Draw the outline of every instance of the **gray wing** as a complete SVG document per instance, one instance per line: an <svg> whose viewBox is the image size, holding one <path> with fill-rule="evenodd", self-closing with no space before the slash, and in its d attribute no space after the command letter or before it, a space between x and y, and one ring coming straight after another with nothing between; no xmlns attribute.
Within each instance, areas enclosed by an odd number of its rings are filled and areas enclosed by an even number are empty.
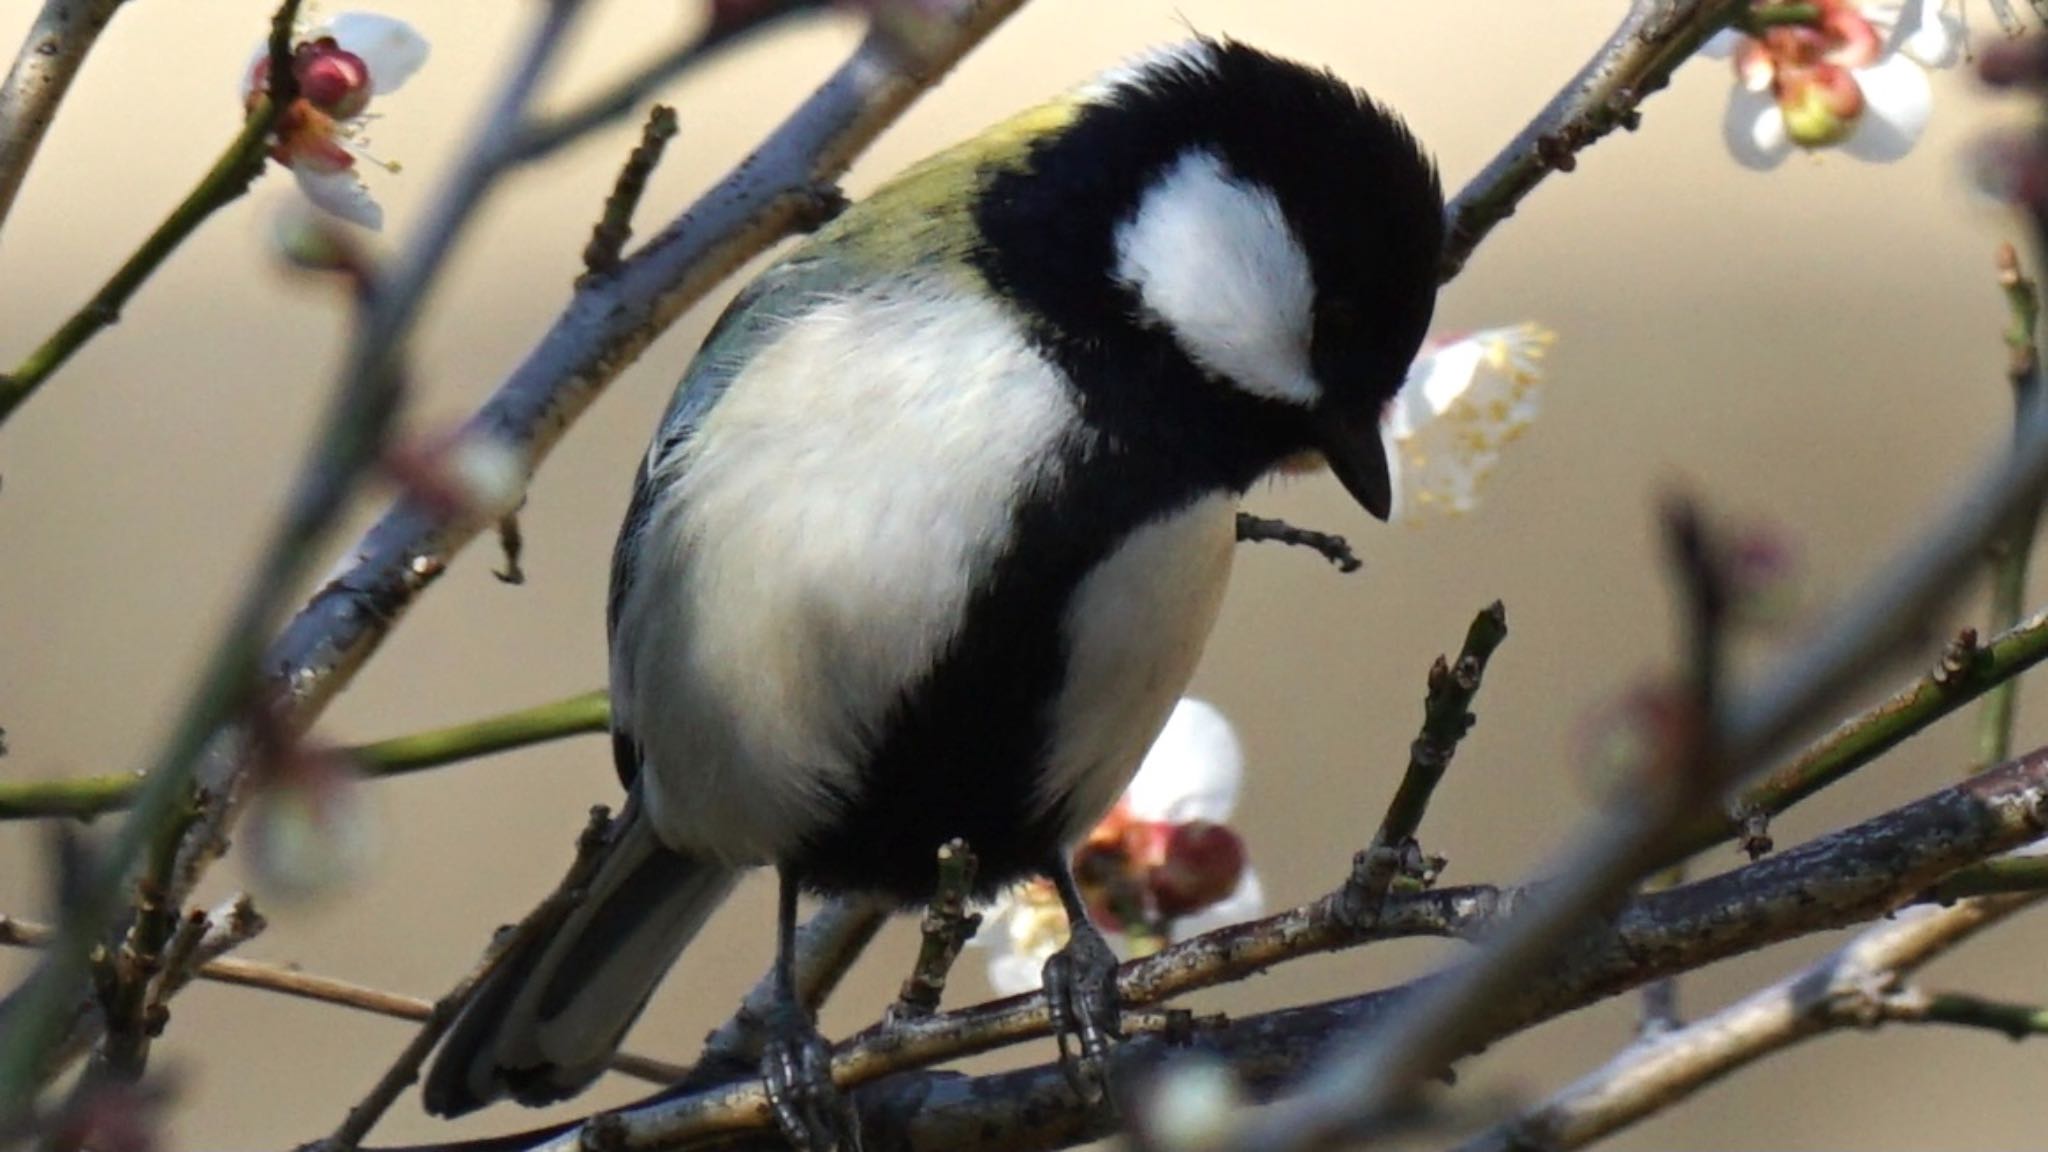
<svg viewBox="0 0 2048 1152"><path fill-rule="evenodd" d="M642 537L659 495L651 479L693 436L707 413L716 405L742 367L791 320L808 312L831 296L817 261L795 256L771 267L743 290L717 319L678 385L639 470L613 555L607 610L609 643L616 647L621 623L618 616L636 577ZM611 685L614 715L612 728L615 764L622 783L630 788L639 766L639 748L629 729L630 717L621 717L619 702L626 697L623 684Z"/></svg>

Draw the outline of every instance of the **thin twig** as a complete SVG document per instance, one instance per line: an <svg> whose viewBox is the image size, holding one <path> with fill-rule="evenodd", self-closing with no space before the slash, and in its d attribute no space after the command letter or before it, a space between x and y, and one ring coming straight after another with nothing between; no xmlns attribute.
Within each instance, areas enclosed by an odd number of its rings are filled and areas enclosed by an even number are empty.
<svg viewBox="0 0 2048 1152"><path fill-rule="evenodd" d="M510 585L522 585L525 580L522 558L524 549L524 539L518 512L501 517L497 522L496 530L503 567L493 570L493 575L501 582Z"/></svg>
<svg viewBox="0 0 2048 1152"><path fill-rule="evenodd" d="M1782 765L1738 791L1719 811L1702 814L1671 839L1663 863L1675 862L1722 843L1761 835L1767 820L1845 778L1977 698L1993 686L2007 682L2048 658L2048 612L2038 613L1985 645L1975 645L1969 659L1952 668L1938 667L1918 677L1882 701L1843 722Z"/></svg>
<svg viewBox="0 0 2048 1152"><path fill-rule="evenodd" d="M1921 895L1920 899L1937 904L1945 904L1974 897L2007 894L2048 892L2048 857L2023 854L2015 854L1966 867L1944 877Z"/></svg>
<svg viewBox="0 0 2048 1152"><path fill-rule="evenodd" d="M1301 528L1277 518L1264 518L1240 511L1236 518L1236 539L1241 542L1275 542L1290 546L1307 548L1320 554L1337 568L1339 572L1348 574L1359 570L1363 565L1344 536L1311 529Z"/></svg>
<svg viewBox="0 0 2048 1152"><path fill-rule="evenodd" d="M5 223L24 180L70 86L98 38L124 0L45 0L0 88L0 227Z"/></svg>
<svg viewBox="0 0 2048 1152"><path fill-rule="evenodd" d="M956 839L938 849L938 883L935 896L926 909L921 925L921 946L911 974L903 982L897 1000L885 1011L884 1022L891 1023L932 1015L940 1007L949 974L960 953L981 924L981 917L969 910L978 863L977 859L965 841Z"/></svg>
<svg viewBox="0 0 2048 1152"><path fill-rule="evenodd" d="M225 958L229 953L262 933L269 926L246 893L237 893L208 912L191 911L184 925L197 931L181 932L167 951L163 972L155 991L155 1006L160 1008L194 979L206 965ZM190 939L189 947L181 944Z"/></svg>
<svg viewBox="0 0 2048 1152"><path fill-rule="evenodd" d="M678 133L678 122L675 110L667 105L656 105L651 109L640 139L619 172L583 255L584 266L590 275L604 275L616 270L621 262L625 245L630 238L632 218L650 177L658 164L669 141Z"/></svg>
<svg viewBox="0 0 2048 1152"><path fill-rule="evenodd" d="M609 701L606 691L597 690L490 717L343 749L342 754L358 766L362 776L372 779L402 775L570 737L609 731ZM54 781L0 781L0 821L25 818L90 817L127 807L143 780L134 774L111 774Z"/></svg>
<svg viewBox="0 0 2048 1152"><path fill-rule="evenodd" d="M2007 1002L1965 993L1935 992L1909 987L1883 997L1876 1007L1876 1015L1881 1022L1958 1026L1993 1031L2015 1041L2048 1034L2048 1008L2038 1004Z"/></svg>
<svg viewBox="0 0 2048 1152"><path fill-rule="evenodd" d="M2016 252L2010 243L2000 246L1996 261L2000 283L2011 318L2004 338L2008 349L2008 378L2014 401L2016 426L2042 405L2037 334L2040 302L2035 283L2024 275ZM2043 510L2038 501L2021 511L2009 529L1992 544L1990 625L1994 629L2010 629L2023 614L2031 555ZM1988 693L1980 711L1978 736L1979 764L2001 763L2010 753L2017 701L2017 683L2008 683Z"/></svg>
<svg viewBox="0 0 2048 1152"><path fill-rule="evenodd" d="M297 968L243 958L217 956L190 967L188 975L208 982L249 988L412 1022L427 1022L433 1017L433 1002L330 977L305 972ZM612 1060L612 1070L664 1086L678 1079L682 1071L669 1063L621 1052ZM0 914L0 946L34 948L45 946L53 934L46 926ZM193 914L202 926L208 921L205 913ZM218 938L222 945L239 933ZM166 973L172 970L166 955Z"/></svg>
<svg viewBox="0 0 2048 1152"><path fill-rule="evenodd" d="M88 300L10 372L0 376L0 425L92 338L119 320L122 309L164 261L214 213L243 195L265 168L268 142L280 112L294 96L295 77L288 63L289 39L301 0L285 0L272 18L269 43L271 59L268 93L253 103L241 129L188 194ZM50 8L113 9L107 0L50 0ZM0 161L0 216L4 216L11 189L5 187L4 161Z"/></svg>
<svg viewBox="0 0 2048 1152"><path fill-rule="evenodd" d="M824 7L824 0L756 0L747 4L715 5L713 21L694 39L679 42L666 53L572 109L525 126L513 151L514 160L522 164L533 163L621 117L663 86L701 64L712 53L729 48L786 17Z"/></svg>
<svg viewBox="0 0 2048 1152"><path fill-rule="evenodd" d="M1440 656L1428 672L1423 726L1411 746L1408 766L1369 847L1358 855L1339 899L1345 915L1361 925L1375 916L1396 879L1404 874L1419 877L1426 870L1415 837L1432 798L1459 745L1477 719L1470 711L1492 654L1508 635L1504 605L1497 601L1477 614L1470 625L1455 665Z"/></svg>

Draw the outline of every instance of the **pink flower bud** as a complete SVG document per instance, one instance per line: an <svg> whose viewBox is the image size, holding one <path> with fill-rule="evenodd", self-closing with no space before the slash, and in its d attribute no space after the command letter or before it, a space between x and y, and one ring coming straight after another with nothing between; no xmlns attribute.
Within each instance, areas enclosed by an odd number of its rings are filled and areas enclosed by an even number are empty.
<svg viewBox="0 0 2048 1152"><path fill-rule="evenodd" d="M1227 826L1205 821L1195 821L1172 827L1165 840L1164 860L1149 873L1149 886L1160 915L1170 918L1185 916L1224 899L1236 890L1246 865L1247 853L1242 838Z"/></svg>
<svg viewBox="0 0 2048 1152"><path fill-rule="evenodd" d="M369 70L362 58L339 47L331 37L298 45L294 55L293 67L302 97L315 107L335 118L344 120L356 117L366 109L373 93Z"/></svg>

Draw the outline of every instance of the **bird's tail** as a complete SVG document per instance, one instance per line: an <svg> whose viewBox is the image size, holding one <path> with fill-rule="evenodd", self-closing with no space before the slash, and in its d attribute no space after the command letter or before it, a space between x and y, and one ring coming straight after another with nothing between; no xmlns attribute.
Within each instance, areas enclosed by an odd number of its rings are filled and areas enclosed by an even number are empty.
<svg viewBox="0 0 2048 1152"><path fill-rule="evenodd" d="M534 932L501 962L474 995L442 1047L422 1089L427 1110L441 1116L464 1115L507 1093L528 1106L552 1103L578 1093L601 1073L670 966L730 891L739 875L730 867L681 855L662 845L637 803L629 803L617 822L584 897L554 929Z"/></svg>

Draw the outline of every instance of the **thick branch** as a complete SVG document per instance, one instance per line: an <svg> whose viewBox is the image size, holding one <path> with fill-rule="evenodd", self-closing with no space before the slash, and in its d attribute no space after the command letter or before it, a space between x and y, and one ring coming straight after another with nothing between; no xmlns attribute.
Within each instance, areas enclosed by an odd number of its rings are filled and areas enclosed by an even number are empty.
<svg viewBox="0 0 2048 1152"><path fill-rule="evenodd" d="M2048 748L1874 819L1721 875L1630 901L1597 930L1576 939L1559 961L1501 995L1470 1051L1549 1018L1662 978L1795 937L1866 921L1892 910L1948 871L2038 838L2048 826ZM1247 976L1288 959L1400 935L1488 936L1513 917L1530 893L1479 887L1393 894L1370 931L1350 930L1335 913L1335 898L1185 942L1122 968L1118 987L1125 1003L1135 1007ZM995 1078L904 1076L860 1094L869 1132L907 1131L910 1148L942 1148L969 1124L984 1132L1018 1124L1018 1137L995 1148L1046 1147L1107 1134L1115 1118L1076 1107L1057 1068L1049 1066ZM835 1051L833 1078L845 1087L1049 1035L1044 996L1035 993L864 1032ZM1255 1088L1266 1089L1318 1061L1334 1036L1384 1020L1449 979L1440 973L1398 988L1243 1020L1192 1035L1190 1042L1229 1058ZM771 1131L763 1089L750 1077L711 1089L608 1113L601 1136L613 1150L666 1147L708 1135ZM493 1141L493 1147L577 1148L579 1127ZM1135 1070L1161 1054L1159 1041L1129 1044L1117 1058Z"/></svg>
<svg viewBox="0 0 2048 1152"><path fill-rule="evenodd" d="M56 116L59 107L97 38L124 0L46 0L0 86L0 226L4 224L42 142Z"/></svg>

